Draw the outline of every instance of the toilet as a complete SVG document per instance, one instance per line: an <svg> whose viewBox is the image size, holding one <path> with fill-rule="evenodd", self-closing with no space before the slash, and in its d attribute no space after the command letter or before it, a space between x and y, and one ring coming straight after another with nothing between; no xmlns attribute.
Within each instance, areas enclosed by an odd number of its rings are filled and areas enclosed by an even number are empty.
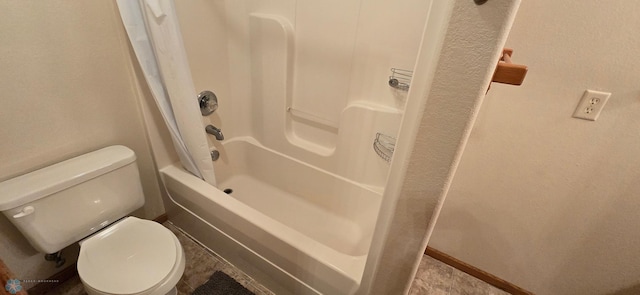
<svg viewBox="0 0 640 295"><path fill-rule="evenodd" d="M77 263L78 272L87 294L114 295L119 294L153 295L176 294L175 286L182 276L185 266L185 256L181 245L175 235L165 227L155 222L127 216L144 204L144 197L133 150L123 146L109 146L0 183L0 210L18 229L35 249L43 253L55 253L74 243L79 242L80 251Z"/></svg>

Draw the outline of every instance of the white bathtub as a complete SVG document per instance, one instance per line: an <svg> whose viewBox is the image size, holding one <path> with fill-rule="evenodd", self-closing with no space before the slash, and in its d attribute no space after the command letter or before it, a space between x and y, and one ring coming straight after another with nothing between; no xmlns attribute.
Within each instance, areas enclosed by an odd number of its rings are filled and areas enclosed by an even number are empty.
<svg viewBox="0 0 640 295"><path fill-rule="evenodd" d="M266 148L249 136L225 141L218 161L214 164L218 181L218 189L187 173L179 165L162 168L162 176L174 208L168 208L169 217L174 223L213 251L266 285L278 294L353 294L359 286L381 199L381 194L364 186ZM228 188L234 190L230 195L221 191Z"/></svg>

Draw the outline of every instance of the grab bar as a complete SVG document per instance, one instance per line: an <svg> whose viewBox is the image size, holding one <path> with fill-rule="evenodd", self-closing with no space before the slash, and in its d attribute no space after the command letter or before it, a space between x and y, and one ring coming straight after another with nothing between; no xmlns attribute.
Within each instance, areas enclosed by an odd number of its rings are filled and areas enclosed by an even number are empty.
<svg viewBox="0 0 640 295"><path fill-rule="evenodd" d="M297 117L329 127L336 130L340 128L339 127L338 123L317 116L313 114L311 114L301 110L295 109L292 107L287 107L286 110L288 112L293 116Z"/></svg>

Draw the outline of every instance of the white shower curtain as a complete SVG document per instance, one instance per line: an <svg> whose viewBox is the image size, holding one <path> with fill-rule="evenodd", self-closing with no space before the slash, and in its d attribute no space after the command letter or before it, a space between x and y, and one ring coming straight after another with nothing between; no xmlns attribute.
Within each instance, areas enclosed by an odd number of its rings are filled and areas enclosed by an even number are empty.
<svg viewBox="0 0 640 295"><path fill-rule="evenodd" d="M183 166L187 170L211 184L216 185L214 172L206 136L200 116L199 106L196 99L197 95L194 87L179 27L174 4L172 0L117 0L122 20L149 87L171 134L174 145Z"/></svg>

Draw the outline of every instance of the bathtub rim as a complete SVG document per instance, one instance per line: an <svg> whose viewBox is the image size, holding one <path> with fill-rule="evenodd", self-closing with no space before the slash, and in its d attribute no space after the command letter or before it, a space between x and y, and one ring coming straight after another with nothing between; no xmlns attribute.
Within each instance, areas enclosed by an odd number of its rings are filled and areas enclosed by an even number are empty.
<svg viewBox="0 0 640 295"><path fill-rule="evenodd" d="M367 258L369 254L354 256L339 252L299 232L247 205L233 198L229 198L227 194L186 171L179 163L174 163L160 169L168 199L175 205L190 214L200 219L217 231L227 236L243 247L273 264L270 260L257 253L249 246L229 235L179 202L171 195L164 177L170 177L195 191L204 199L233 213L262 230L317 261L338 274L347 278L354 283L355 289L359 286L362 279ZM284 270L284 272L300 281L296 276ZM278 233L274 228L278 230L284 230L287 234Z"/></svg>
<svg viewBox="0 0 640 295"><path fill-rule="evenodd" d="M378 195L382 198L384 191L384 186L378 186L363 184L350 179L340 175L315 166L307 163L303 161L280 152L265 146L258 140L251 136L236 136L224 141L221 145L224 147L227 144L243 141L256 146L263 149L267 151L288 159L297 163L305 166L308 168L313 169L339 179L348 183L359 187ZM221 151L215 147L211 147L210 151L216 150ZM175 165L181 165L178 163L172 163ZM214 171L215 169L215 163L214 165Z"/></svg>

